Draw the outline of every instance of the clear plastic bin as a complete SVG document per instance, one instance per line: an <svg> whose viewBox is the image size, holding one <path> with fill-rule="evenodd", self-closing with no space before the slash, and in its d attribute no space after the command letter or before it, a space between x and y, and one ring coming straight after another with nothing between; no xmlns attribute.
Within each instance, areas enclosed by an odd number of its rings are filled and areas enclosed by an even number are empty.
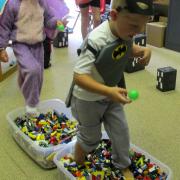
<svg viewBox="0 0 180 180"><path fill-rule="evenodd" d="M70 143L65 147L66 148L60 150L54 157L54 161L57 166L58 170L58 179L61 180L77 180L69 171L65 169L63 165L59 162L60 159L66 155L71 153L75 151L74 150L75 141L74 141ZM168 176L166 180L172 180L172 172L170 168L166 165L155 158L148 153L133 144L131 144L131 148L137 152L141 153L146 156L146 158L150 159L150 160L161 168L161 170L165 172ZM103 131L102 138L105 139L109 139L106 133L104 132Z"/></svg>
<svg viewBox="0 0 180 180"><path fill-rule="evenodd" d="M10 131L12 135L15 140L26 153L42 167L48 169L56 167L56 166L53 161L53 158L56 152L60 150L66 146L68 144L60 144L50 147L43 147L39 146L36 142L32 140L18 128L14 121L18 116L21 116L25 114L25 108L17 108L7 114L8 124L9 122ZM47 100L40 102L38 108L41 113L46 113L50 110L55 110L59 113L64 113L70 120L73 119L70 109L66 107L64 102L58 99L50 99L52 100Z"/></svg>

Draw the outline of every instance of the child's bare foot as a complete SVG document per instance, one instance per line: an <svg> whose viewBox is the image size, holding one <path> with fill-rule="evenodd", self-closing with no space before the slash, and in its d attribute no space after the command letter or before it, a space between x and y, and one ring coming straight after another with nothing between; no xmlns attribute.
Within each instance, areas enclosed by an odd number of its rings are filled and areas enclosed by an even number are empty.
<svg viewBox="0 0 180 180"><path fill-rule="evenodd" d="M76 141L75 147L74 158L74 159L76 163L80 165L84 165L85 157L86 153Z"/></svg>
<svg viewBox="0 0 180 180"><path fill-rule="evenodd" d="M123 169L122 172L122 173L125 178L125 180L134 180L134 178L133 173L128 169L130 168L125 168L127 169Z"/></svg>

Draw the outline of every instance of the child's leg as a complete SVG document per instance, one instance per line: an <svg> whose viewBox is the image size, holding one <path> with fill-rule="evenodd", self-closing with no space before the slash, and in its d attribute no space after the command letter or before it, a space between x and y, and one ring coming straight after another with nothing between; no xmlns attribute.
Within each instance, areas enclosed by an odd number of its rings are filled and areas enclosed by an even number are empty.
<svg viewBox="0 0 180 180"><path fill-rule="evenodd" d="M82 148L81 146L77 141L75 145L74 158L76 163L82 165L83 165L85 160L85 155L87 154Z"/></svg>
<svg viewBox="0 0 180 180"><path fill-rule="evenodd" d="M19 86L22 92L25 99L26 105L33 108L34 107L39 103L39 98L41 90L43 79L43 71L44 67L43 56L43 47L41 43L40 43L36 45L29 46L24 44L18 43L17 43L13 45L13 49L18 62L19 70L19 75L18 80Z"/></svg>
<svg viewBox="0 0 180 180"><path fill-rule="evenodd" d="M93 28L97 27L101 22L100 12L100 8L98 7L93 7L92 5L92 9L93 21Z"/></svg>
<svg viewBox="0 0 180 180"><path fill-rule="evenodd" d="M78 126L77 138L77 142L75 146L75 161L79 164L83 164L85 157L86 153L90 152L95 149L98 145L101 139L101 117L106 107L105 107L101 104L97 102L91 102L85 101L78 99L73 96L71 102L71 108L73 116L76 118L79 123Z"/></svg>
<svg viewBox="0 0 180 180"><path fill-rule="evenodd" d="M129 156L129 150L130 146L129 133L128 126L123 108L123 105L118 104L120 103L115 103L111 102L107 110L104 115L104 126L106 131L108 135L111 140L112 144L112 157L114 165L121 170L126 178L130 180L133 179L133 175L129 169L128 168L131 163Z"/></svg>
<svg viewBox="0 0 180 180"><path fill-rule="evenodd" d="M100 9L100 3L101 5L100 0L94 0L90 2L91 7L92 11L93 21L93 28L97 27L101 22Z"/></svg>
<svg viewBox="0 0 180 180"><path fill-rule="evenodd" d="M81 31L83 39L85 39L86 35L88 34L89 22L90 18L89 20L89 6L87 7L80 8L81 14Z"/></svg>
<svg viewBox="0 0 180 180"><path fill-rule="evenodd" d="M43 43L44 49L44 68L47 68L51 66L50 62L51 50L51 41L47 36Z"/></svg>

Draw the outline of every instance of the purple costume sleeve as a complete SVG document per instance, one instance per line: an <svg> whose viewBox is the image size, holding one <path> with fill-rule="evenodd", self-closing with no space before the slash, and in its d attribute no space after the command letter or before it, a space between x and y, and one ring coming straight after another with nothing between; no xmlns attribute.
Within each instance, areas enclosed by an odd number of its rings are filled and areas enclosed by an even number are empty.
<svg viewBox="0 0 180 180"><path fill-rule="evenodd" d="M56 35L57 33L55 29L56 28L56 23L55 26L54 28L54 22L55 20L55 24L57 21L57 20L61 20L64 16L68 14L69 10L66 4L65 4L64 0L45 0L44 5L45 3L45 32L47 36L51 39L53 39Z"/></svg>
<svg viewBox="0 0 180 180"><path fill-rule="evenodd" d="M57 22L58 18L56 17L55 16L51 8L49 8L47 1L48 0L39 0L40 5L43 7L44 11L44 23L45 27L52 29L55 29L56 27Z"/></svg>
<svg viewBox="0 0 180 180"><path fill-rule="evenodd" d="M44 13L45 21L44 19L45 27L52 29L55 29L56 28L57 20L61 20L64 15L66 15L67 8L65 4L62 0L41 0L40 3L44 8L45 12ZM62 11L60 10L64 10L62 9L65 8L65 11ZM61 11L61 13L59 13L60 11Z"/></svg>
<svg viewBox="0 0 180 180"><path fill-rule="evenodd" d="M51 8L54 13L54 14L58 19L62 19L63 17L69 13L69 10L65 2L63 1L65 0L47 0L47 3L50 8Z"/></svg>
<svg viewBox="0 0 180 180"><path fill-rule="evenodd" d="M9 0L6 5L4 9L3 13L0 17L0 48L4 48L7 47L9 41L12 35L13 26L15 21L15 5L13 0Z"/></svg>

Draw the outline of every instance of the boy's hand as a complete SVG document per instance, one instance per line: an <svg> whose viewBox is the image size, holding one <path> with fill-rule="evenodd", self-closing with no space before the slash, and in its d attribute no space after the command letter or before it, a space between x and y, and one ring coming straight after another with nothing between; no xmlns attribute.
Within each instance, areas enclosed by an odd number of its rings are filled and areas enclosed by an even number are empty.
<svg viewBox="0 0 180 180"><path fill-rule="evenodd" d="M8 62L8 55L5 49L1 49L3 50L0 50L0 61L4 62Z"/></svg>
<svg viewBox="0 0 180 180"><path fill-rule="evenodd" d="M67 15L63 17L62 20L62 21L65 27L67 24L68 24L70 16L68 15Z"/></svg>
<svg viewBox="0 0 180 180"><path fill-rule="evenodd" d="M113 101L122 103L123 104L131 103L131 100L127 98L127 90L122 88L116 87L110 87L109 96Z"/></svg>
<svg viewBox="0 0 180 180"><path fill-rule="evenodd" d="M63 20L58 20L57 22L57 26L63 25L66 26L68 24L69 20L68 21L69 16L65 16L61 19Z"/></svg>
<svg viewBox="0 0 180 180"><path fill-rule="evenodd" d="M58 20L57 23L57 25L64 25L62 21Z"/></svg>
<svg viewBox="0 0 180 180"><path fill-rule="evenodd" d="M145 66L148 65L151 57L151 52L150 48L146 47L138 46L140 45L133 44L132 53L132 57L140 58L139 59L139 61L138 62L143 65Z"/></svg>
<svg viewBox="0 0 180 180"><path fill-rule="evenodd" d="M75 84L76 84L82 88L88 91L102 95L107 97L111 99L112 101L117 102L124 104L132 102L131 101L131 100L127 98L127 90L122 88L116 87L110 87L101 83L100 83L95 80L88 74L82 74L74 73L74 80Z"/></svg>
<svg viewBox="0 0 180 180"><path fill-rule="evenodd" d="M143 47L142 51L142 55L140 59L139 58L139 63L145 66L147 66L149 63L151 56L151 50L147 47Z"/></svg>

